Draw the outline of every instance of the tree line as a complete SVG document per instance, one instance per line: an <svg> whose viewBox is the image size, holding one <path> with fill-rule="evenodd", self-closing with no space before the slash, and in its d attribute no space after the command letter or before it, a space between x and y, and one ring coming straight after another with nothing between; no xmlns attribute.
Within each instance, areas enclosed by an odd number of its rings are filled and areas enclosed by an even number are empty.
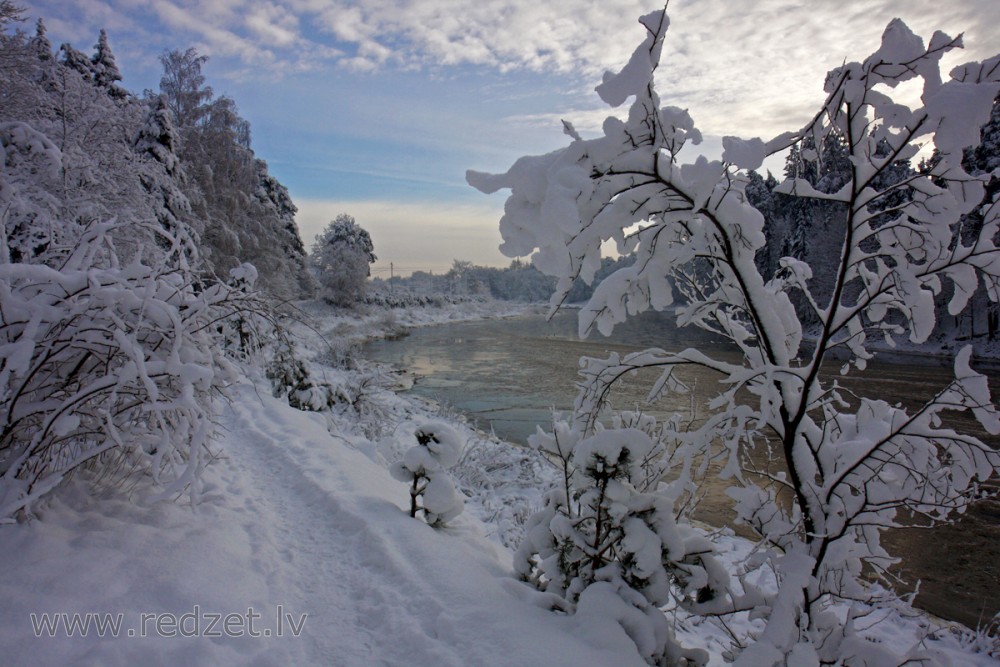
<svg viewBox="0 0 1000 667"><path fill-rule="evenodd" d="M216 97L200 72L206 59L192 50L164 52L160 91L138 95L121 86L122 77L107 34L102 30L90 55L66 43L54 50L41 19L33 32L0 32L0 461L0 522L31 517L34 505L73 473L94 484L110 486L141 478L147 499L200 496L200 477L211 455L217 398L238 378L245 360L268 353L276 358L271 367L296 367L273 307L280 301L312 295L313 285L288 192L251 148L249 125L228 96ZM274 372L276 391L310 392L328 403L333 394L304 375ZM20 9L0 1L0 28L20 21Z"/></svg>
<svg viewBox="0 0 1000 667"><path fill-rule="evenodd" d="M285 187L269 173L266 162L256 156L251 146L249 123L239 115L235 101L226 96L216 96L201 71L207 59L192 49L162 54L163 73L159 90L136 95L121 86L122 77L106 33L102 31L90 56L65 43L53 50L43 20L39 18L33 36L19 30L0 37L0 120L7 128L5 143L7 179L20 185L7 193L4 221L12 261L47 262L73 245L73 240L87 224L95 220L152 221L168 231L184 228L200 254L200 270L205 276L218 279L243 262L252 262L260 274L260 286L279 299L300 298L311 294L313 283L306 264L306 254L294 220L296 209ZM58 149L60 156L56 171L40 175L37 160L45 145ZM23 144L10 137L29 128L46 141Z"/></svg>

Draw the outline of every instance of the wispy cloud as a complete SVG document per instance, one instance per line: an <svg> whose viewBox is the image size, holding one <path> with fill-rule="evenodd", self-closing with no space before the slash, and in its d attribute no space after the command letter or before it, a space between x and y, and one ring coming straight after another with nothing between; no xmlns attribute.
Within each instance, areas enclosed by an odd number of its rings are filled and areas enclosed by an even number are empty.
<svg viewBox="0 0 1000 667"><path fill-rule="evenodd" d="M574 82L596 82L602 71L622 65L643 35L636 18L651 7L647 0L567 0L559 3L519 0L77 0L78 32L85 24L92 34L108 23L139 25L151 14L169 34L174 47L193 42L206 54L237 60L228 70L229 76L277 77L336 64L352 72L385 69L437 69L469 65L500 71L523 70L571 75ZM982 57L1000 41L1000 22L993 20L995 0L965 0L960 3L942 3L937 0L846 0L842 2L767 0L741 4L717 0L674 0L669 7L673 22L661 68L665 102L688 108L707 132L763 134L776 133L804 119L822 98L821 85L826 71L846 59L860 59L876 48L882 28L897 15L926 37L937 27L953 33L967 30L968 58ZM55 2L65 14L65 0L29 0L26 4L42 13Z"/></svg>

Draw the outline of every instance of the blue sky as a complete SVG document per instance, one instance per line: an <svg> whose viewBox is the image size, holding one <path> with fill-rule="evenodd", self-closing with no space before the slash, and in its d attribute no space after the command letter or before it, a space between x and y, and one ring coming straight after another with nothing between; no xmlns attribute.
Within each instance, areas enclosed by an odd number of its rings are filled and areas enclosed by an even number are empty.
<svg viewBox="0 0 1000 667"><path fill-rule="evenodd" d="M608 113L592 91L604 70L621 66L644 34L636 19L657 5L640 0L192 0L18 0L29 18L44 17L54 46L67 41L88 53L104 27L129 89L158 88L161 52L192 47L211 58L203 71L216 93L232 96L253 128L253 147L288 188L300 210L297 220L306 245L339 212L351 213L372 234L381 269L445 271L456 258L494 266L510 263L496 250L503 195L484 196L464 184L464 170L503 171L520 155L548 152L565 144L559 120L566 117L585 133L595 131ZM702 150L710 154L722 134L769 137L804 124L821 101L824 72L848 59L857 61L873 51L888 20L898 16L926 39L935 29L964 34L967 48L951 61L986 58L1000 43L1000 23L994 0L801 0L761 0L738 7L728 0L671 0L672 24L660 70L660 93L665 103L688 108L708 140Z"/></svg>

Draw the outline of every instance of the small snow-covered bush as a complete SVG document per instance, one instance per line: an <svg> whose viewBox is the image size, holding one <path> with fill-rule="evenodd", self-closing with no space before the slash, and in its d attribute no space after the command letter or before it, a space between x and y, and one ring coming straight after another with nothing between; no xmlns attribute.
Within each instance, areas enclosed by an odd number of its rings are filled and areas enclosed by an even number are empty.
<svg viewBox="0 0 1000 667"><path fill-rule="evenodd" d="M192 274L162 258L148 266L138 257L126 266L119 266L111 239L117 230L114 223L92 224L60 268L36 264L0 262L0 522L24 511L78 467L95 464L103 473L109 469L148 473L160 489L151 499L173 497L186 490L196 497L212 427L212 401L232 377L234 371L216 334L218 323L247 308L246 295L221 285L195 287Z"/></svg>
<svg viewBox="0 0 1000 667"><path fill-rule="evenodd" d="M544 592L557 596L559 609L592 615L603 609L620 623L650 664L677 664L681 656L691 664L702 664L707 656L683 650L671 636L665 615L658 609L675 601L693 613L732 608L728 572L713 558L713 545L692 526L675 523L672 502L667 494L641 493L635 486L646 482L649 456L658 446L645 430L625 427L600 430L587 438L565 422L557 421L552 433L536 433L528 442L554 459L563 470L563 485L548 494L543 509L529 520L523 542L516 553L514 567L520 577ZM607 603L612 593L616 603Z"/></svg>
<svg viewBox="0 0 1000 667"><path fill-rule="evenodd" d="M451 476L447 471L459 461L463 448L460 437L454 429L445 424L432 422L419 427L414 434L418 444L406 451L402 459L390 466L390 472L394 479L410 484L410 516L414 517L421 511L429 525L440 526L461 514L464 508L464 498L457 490Z"/></svg>
<svg viewBox="0 0 1000 667"><path fill-rule="evenodd" d="M273 356L265 368L265 374L271 382L273 395L277 397L286 396L290 406L303 411L321 411L331 408L344 399L341 392L331 384L315 380L310 373L304 361L296 355L294 343L281 333L276 343Z"/></svg>

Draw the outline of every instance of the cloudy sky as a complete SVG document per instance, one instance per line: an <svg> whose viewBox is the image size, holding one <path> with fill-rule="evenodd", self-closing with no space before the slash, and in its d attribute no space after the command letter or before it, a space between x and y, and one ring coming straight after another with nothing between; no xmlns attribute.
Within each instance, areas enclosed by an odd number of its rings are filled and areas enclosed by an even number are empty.
<svg viewBox="0 0 1000 667"><path fill-rule="evenodd" d="M192 46L210 58L204 72L216 93L232 96L253 128L253 147L288 188L300 209L298 220L307 247L321 228L340 212L350 213L373 235L380 273L392 262L398 272L447 269L455 258L493 266L509 263L496 249L503 195L484 196L464 184L464 170L504 171L518 156L550 151L565 144L559 120L566 117L584 131L596 129L608 113L592 90L605 70L621 66L645 34L636 18L658 6L645 0L17 0L31 20L43 16L54 46L66 41L88 53L105 27L129 90L158 89L160 53ZM701 150L710 153L724 134L769 137L804 124L821 102L824 72L846 60L861 60L875 49L886 23L898 16L926 40L937 28L953 35L964 31L966 49L949 62L983 59L1000 45L997 0L760 0L738 3L727 0L670 0L671 24L658 81L664 103L688 108L707 139Z"/></svg>

